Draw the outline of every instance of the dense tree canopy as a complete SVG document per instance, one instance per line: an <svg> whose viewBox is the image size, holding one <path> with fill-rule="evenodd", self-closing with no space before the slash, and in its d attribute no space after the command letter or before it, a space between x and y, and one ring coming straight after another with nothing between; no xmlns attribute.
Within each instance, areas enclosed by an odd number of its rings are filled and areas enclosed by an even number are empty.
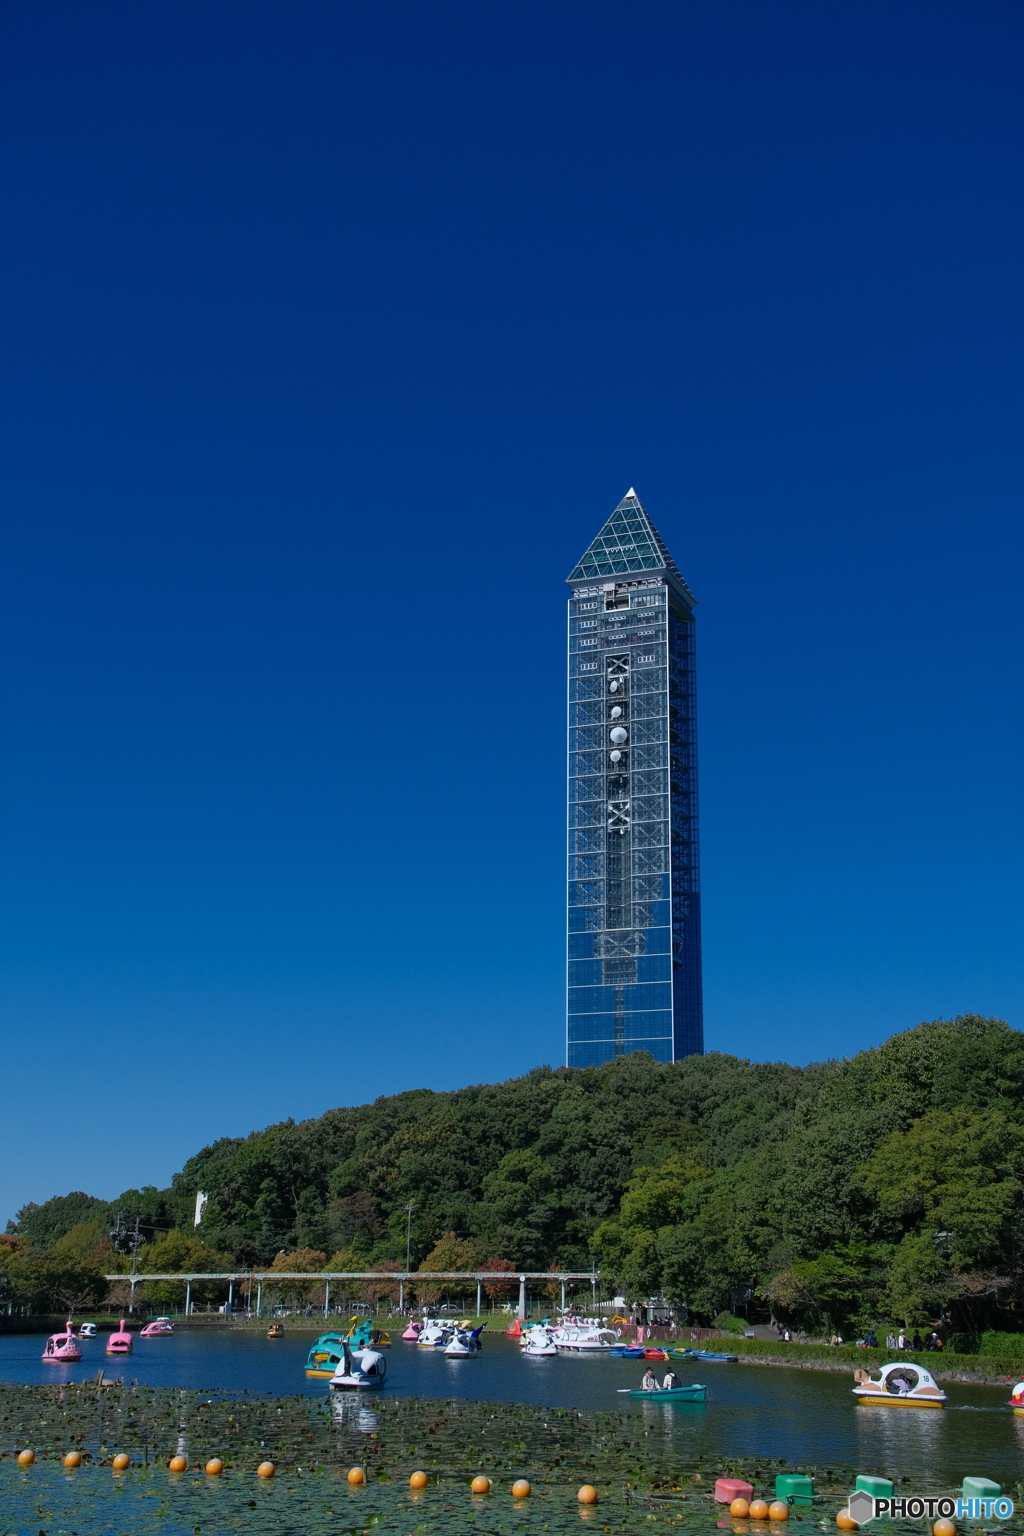
<svg viewBox="0 0 1024 1536"><path fill-rule="evenodd" d="M921 1025L849 1060L796 1069L779 1063L755 1064L715 1053L663 1067L641 1052L588 1070L538 1069L519 1079L446 1093L417 1090L215 1143L192 1157L167 1191L131 1191L109 1206L78 1193L24 1209L14 1230L36 1250L50 1250L61 1240L86 1262L89 1236L118 1209L148 1221L150 1240L172 1258L167 1226L217 1256L217 1263L161 1264L166 1271L273 1263L278 1254L324 1253L333 1269L405 1268L407 1207L411 1204L411 1267L465 1267L426 1261L441 1253L459 1254L467 1267L588 1268L593 1264L635 1296L661 1294L710 1319L723 1310L759 1310L811 1326L852 1326L880 1317L913 1324L944 1316L963 1330L1021 1325L1021 1223L1024 1182L1024 1037L1000 1021L971 1016ZM198 1234L192 1228L195 1194L202 1188L210 1196Z"/></svg>

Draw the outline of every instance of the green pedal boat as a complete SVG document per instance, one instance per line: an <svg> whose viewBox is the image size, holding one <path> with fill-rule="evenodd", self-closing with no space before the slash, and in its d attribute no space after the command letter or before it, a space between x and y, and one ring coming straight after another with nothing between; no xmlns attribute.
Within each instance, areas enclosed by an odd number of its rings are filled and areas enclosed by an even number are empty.
<svg viewBox="0 0 1024 1536"><path fill-rule="evenodd" d="M705 1401L707 1393L707 1386L702 1384L673 1387L669 1389L657 1388L649 1390L637 1389L631 1390L629 1394L631 1398L640 1398L657 1401L698 1402Z"/></svg>

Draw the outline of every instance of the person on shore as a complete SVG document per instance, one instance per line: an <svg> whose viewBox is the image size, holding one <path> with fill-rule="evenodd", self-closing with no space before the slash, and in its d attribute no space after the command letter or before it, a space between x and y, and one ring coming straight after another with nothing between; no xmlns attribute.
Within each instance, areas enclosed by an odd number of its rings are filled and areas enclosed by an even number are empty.
<svg viewBox="0 0 1024 1536"><path fill-rule="evenodd" d="M905 1351L908 1346L907 1336L904 1330L900 1330L896 1343L896 1347L901 1351Z"/></svg>
<svg viewBox="0 0 1024 1536"><path fill-rule="evenodd" d="M783 1342L791 1342L791 1332L787 1327L783 1332Z"/></svg>
<svg viewBox="0 0 1024 1536"><path fill-rule="evenodd" d="M886 1341L886 1349L889 1351L894 1351L897 1347L897 1338L891 1331L887 1334Z"/></svg>
<svg viewBox="0 0 1024 1536"><path fill-rule="evenodd" d="M870 1329L867 1333L864 1341L865 1347L873 1348L877 1347L877 1337L873 1329Z"/></svg>
<svg viewBox="0 0 1024 1536"><path fill-rule="evenodd" d="M641 1391L650 1392L657 1390L658 1386L657 1380L651 1368L649 1366L641 1382Z"/></svg>
<svg viewBox="0 0 1024 1536"><path fill-rule="evenodd" d="M921 1350L922 1344L920 1333L915 1330L911 1345L911 1349L916 1352Z"/></svg>

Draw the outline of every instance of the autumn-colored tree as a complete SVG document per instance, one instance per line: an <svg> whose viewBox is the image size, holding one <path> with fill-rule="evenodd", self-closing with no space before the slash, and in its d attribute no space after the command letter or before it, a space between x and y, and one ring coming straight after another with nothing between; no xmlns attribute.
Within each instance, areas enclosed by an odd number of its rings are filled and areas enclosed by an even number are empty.
<svg viewBox="0 0 1024 1536"><path fill-rule="evenodd" d="M327 1269L327 1253L307 1247L277 1254L269 1268L270 1272L297 1272L318 1274ZM323 1281L303 1281L290 1278L280 1280L280 1292L290 1305L323 1305L325 1293ZM275 1284L268 1275L268 1284Z"/></svg>
<svg viewBox="0 0 1024 1536"><path fill-rule="evenodd" d="M476 1263L473 1245L453 1232L446 1232L436 1243L418 1268L423 1272L462 1272L475 1270ZM465 1295L465 1282L426 1281L415 1285L417 1298L423 1305L432 1306L454 1294Z"/></svg>
<svg viewBox="0 0 1024 1536"><path fill-rule="evenodd" d="M518 1292L518 1281L506 1280L487 1280L483 1282L483 1292L490 1300L506 1300ZM478 1266L479 1270L501 1274L514 1273L516 1268L512 1261L501 1257L491 1257Z"/></svg>

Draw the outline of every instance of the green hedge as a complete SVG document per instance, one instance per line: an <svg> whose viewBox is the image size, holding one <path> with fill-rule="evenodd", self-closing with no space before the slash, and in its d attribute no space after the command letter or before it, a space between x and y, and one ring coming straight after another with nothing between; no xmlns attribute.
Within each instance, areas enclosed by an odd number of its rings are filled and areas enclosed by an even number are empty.
<svg viewBox="0 0 1024 1536"><path fill-rule="evenodd" d="M750 1357L850 1363L851 1368L879 1366L894 1358L914 1360L936 1373L945 1374L962 1372L989 1375L1011 1375L1018 1379L1024 1378L1024 1357L1017 1354L1024 1336L992 1333L981 1338L1013 1341L1013 1353L996 1354L995 1350L961 1354L946 1348L941 1352L919 1351L892 1352L882 1349L859 1348L848 1344L836 1346L790 1343L757 1339L744 1339L737 1342L737 1350Z"/></svg>

